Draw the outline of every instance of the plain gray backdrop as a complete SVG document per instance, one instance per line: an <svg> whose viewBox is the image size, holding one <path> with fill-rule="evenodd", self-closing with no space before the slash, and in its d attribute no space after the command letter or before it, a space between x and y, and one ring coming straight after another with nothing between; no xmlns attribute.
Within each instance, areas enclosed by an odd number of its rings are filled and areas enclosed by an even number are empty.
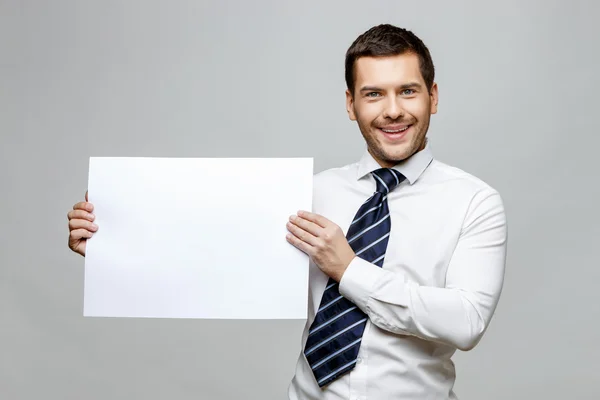
<svg viewBox="0 0 600 400"><path fill-rule="evenodd" d="M439 114L433 116L429 135L435 157L480 177L500 191L505 202L509 224L508 262L503 295L489 330L475 350L456 353L457 375L456 391L461 400L540 399L600 399L599 221L598 154L600 127L598 121L599 5L591 1L241 1L44 0L36 1L0 0L0 399L284 399L300 347L300 336L304 321L225 321L90 318L82 317L84 259L67 249L67 212L86 192L89 156L226 157L315 157L315 172L356 161L365 147L356 125L347 119L344 101L343 61L346 49L357 36L375 24L387 22L411 29L426 42L433 56L440 90Z"/></svg>

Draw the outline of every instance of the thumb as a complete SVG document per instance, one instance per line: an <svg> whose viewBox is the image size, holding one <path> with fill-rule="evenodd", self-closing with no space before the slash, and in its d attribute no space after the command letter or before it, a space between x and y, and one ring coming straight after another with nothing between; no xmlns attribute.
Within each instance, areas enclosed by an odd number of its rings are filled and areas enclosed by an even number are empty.
<svg viewBox="0 0 600 400"><path fill-rule="evenodd" d="M86 189L85 197L86 203L88 200L88 192Z"/></svg>

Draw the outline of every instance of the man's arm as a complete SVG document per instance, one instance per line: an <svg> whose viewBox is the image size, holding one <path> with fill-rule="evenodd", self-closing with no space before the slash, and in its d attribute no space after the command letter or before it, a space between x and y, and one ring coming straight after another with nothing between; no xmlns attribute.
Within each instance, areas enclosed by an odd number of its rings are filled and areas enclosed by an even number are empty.
<svg viewBox="0 0 600 400"><path fill-rule="evenodd" d="M492 317L501 293L504 277L507 237L506 218L502 201L497 192L488 190L479 193L474 197L467 213L459 239L447 270L445 288L422 286L406 280L403 274L382 269L357 257L350 262L341 279L339 289L341 294L353 302L368 315L371 321L380 328L399 334L407 334L450 345L462 350L470 350L479 342Z"/></svg>

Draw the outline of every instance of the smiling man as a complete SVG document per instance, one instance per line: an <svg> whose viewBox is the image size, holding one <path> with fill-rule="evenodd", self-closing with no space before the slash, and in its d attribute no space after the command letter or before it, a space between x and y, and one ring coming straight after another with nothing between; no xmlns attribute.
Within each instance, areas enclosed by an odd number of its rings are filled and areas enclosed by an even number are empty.
<svg viewBox="0 0 600 400"><path fill-rule="evenodd" d="M315 176L313 212L302 211L289 218L287 240L310 256L309 316L302 339L302 348L295 375L289 389L289 398L295 400L324 399L402 400L417 399L454 399L455 368L451 358L456 349L470 350L477 344L488 327L501 293L505 266L507 231L503 203L497 191L476 177L434 159L427 140L430 116L437 112L438 88L434 80L434 67L427 47L410 31L389 25L379 25L358 37L346 53L346 106L350 119L356 121L367 145L365 153L357 163L325 171Z"/></svg>
<svg viewBox="0 0 600 400"><path fill-rule="evenodd" d="M426 138L431 114L437 113L438 89L434 81L434 67L427 47L410 31L389 25L379 25L359 36L346 54L346 106L350 118L356 121L368 147L359 162L317 174L314 181L313 212L303 211L289 218L287 241L310 256L310 285L307 323L302 338L302 350L289 391L291 400L381 400L454 399L455 368L451 359L456 349L469 350L477 344L488 327L501 293L505 264L507 231L503 203L497 191L476 177L434 159ZM85 256L86 241L99 229L94 223L93 205L86 200L75 204L69 213L69 247L75 252Z"/></svg>

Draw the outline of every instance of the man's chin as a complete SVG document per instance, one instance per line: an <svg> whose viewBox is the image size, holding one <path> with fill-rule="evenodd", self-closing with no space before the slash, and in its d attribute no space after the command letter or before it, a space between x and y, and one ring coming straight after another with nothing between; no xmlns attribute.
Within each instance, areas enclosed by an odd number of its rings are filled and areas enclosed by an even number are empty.
<svg viewBox="0 0 600 400"><path fill-rule="evenodd" d="M400 146L397 145L392 148L384 148L382 152L386 159L391 163L396 163L400 162L404 160L412 155L411 147L408 143L404 145Z"/></svg>

